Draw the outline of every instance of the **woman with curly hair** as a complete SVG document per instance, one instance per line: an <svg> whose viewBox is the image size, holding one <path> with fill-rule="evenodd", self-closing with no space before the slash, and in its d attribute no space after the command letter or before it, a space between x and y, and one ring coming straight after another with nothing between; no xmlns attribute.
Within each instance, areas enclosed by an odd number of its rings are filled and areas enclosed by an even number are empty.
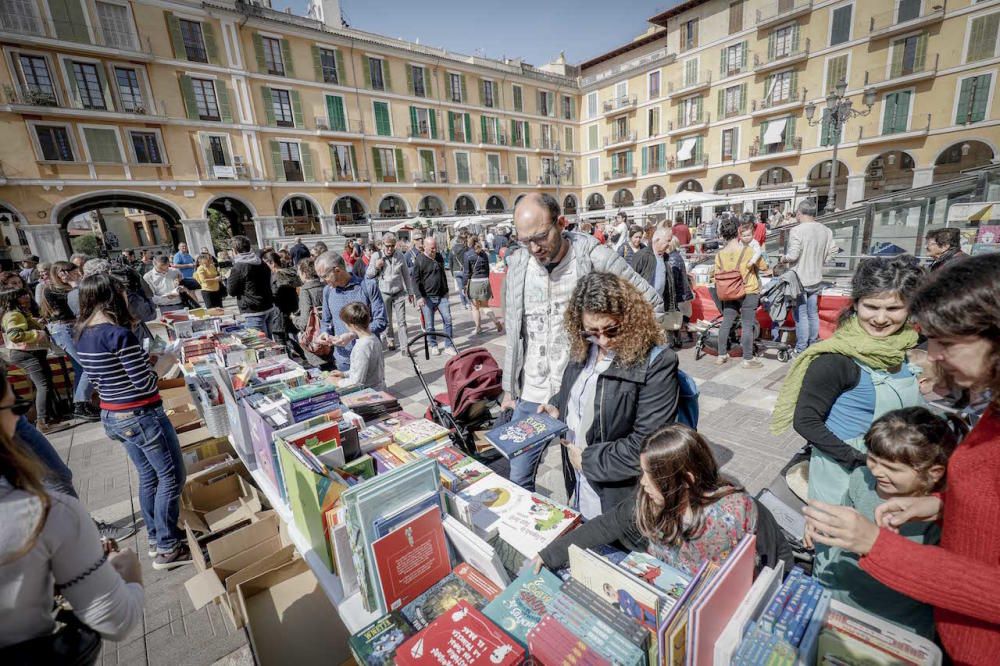
<svg viewBox="0 0 1000 666"><path fill-rule="evenodd" d="M561 389L550 403L538 409L565 421L569 427L568 438L562 441L563 471L567 489L586 518L592 518L614 507L635 488L642 473L639 456L642 441L657 429L675 420L679 392L676 354L665 345L664 334L654 315L653 308L635 286L613 274L596 272L579 279L566 310L564 324L570 343L570 360L562 376Z"/></svg>

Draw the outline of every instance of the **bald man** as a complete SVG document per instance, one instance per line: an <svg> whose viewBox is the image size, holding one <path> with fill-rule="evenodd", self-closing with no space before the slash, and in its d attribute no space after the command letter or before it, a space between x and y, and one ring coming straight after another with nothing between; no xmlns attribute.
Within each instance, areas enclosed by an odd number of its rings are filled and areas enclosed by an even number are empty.
<svg viewBox="0 0 1000 666"><path fill-rule="evenodd" d="M506 346L503 369L504 407L514 410L513 420L520 420L533 413L559 391L562 375L569 359L569 341L563 326L563 316L576 283L583 276L593 271L613 273L633 283L654 306L658 314L662 314L662 301L650 284L629 267L625 260L591 236L562 230L559 225L560 211L558 202L546 193L530 193L519 200L514 213L514 222L520 246L505 257L508 268L505 283ZM534 491L537 467L546 447L542 445L511 460L511 481Z"/></svg>

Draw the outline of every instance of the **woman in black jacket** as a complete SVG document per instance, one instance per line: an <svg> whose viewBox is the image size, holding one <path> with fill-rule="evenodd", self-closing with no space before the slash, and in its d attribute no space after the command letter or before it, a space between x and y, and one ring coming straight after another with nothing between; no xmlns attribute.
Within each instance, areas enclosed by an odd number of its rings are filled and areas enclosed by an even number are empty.
<svg viewBox="0 0 1000 666"><path fill-rule="evenodd" d="M302 284L298 291L298 310L291 315L292 322L300 335L305 332L312 312L318 308L322 309L322 297L324 286L323 282L318 278L312 258L304 258L299 261L296 267L297 274ZM327 364L328 360L320 357L307 350L303 349L304 356L308 364L313 367L319 367ZM317 311L317 322L320 316Z"/></svg>
<svg viewBox="0 0 1000 666"><path fill-rule="evenodd" d="M571 344L571 358L563 374L560 392L549 403L538 408L566 422L570 429L563 447L563 470L568 494L574 495L576 504L588 519L610 510L631 493L642 474L639 458L642 441L659 428L675 421L679 390L677 374L678 362L675 353L664 345L665 339L652 308L635 286L614 275L599 272L589 274L578 281L565 314L565 328Z"/></svg>
<svg viewBox="0 0 1000 666"><path fill-rule="evenodd" d="M482 331L482 322L483 314L492 314L488 303L492 297L492 292L490 282L490 264L489 257L478 237L474 236L463 258L463 270L465 285L464 290L472 305L473 310L472 314L475 327L474 332L478 336ZM494 324L498 333L503 332L503 327L499 319L494 315Z"/></svg>

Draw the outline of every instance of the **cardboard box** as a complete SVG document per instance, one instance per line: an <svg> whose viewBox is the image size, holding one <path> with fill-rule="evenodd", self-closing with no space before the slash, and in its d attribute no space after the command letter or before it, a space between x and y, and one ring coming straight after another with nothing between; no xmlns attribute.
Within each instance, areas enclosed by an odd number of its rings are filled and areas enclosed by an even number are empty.
<svg viewBox="0 0 1000 666"><path fill-rule="evenodd" d="M161 392L170 389L181 387L186 387L186 380L183 376L170 379L160 379L158 382L158 388Z"/></svg>
<svg viewBox="0 0 1000 666"><path fill-rule="evenodd" d="M208 555L206 559L196 536L189 526L184 527L197 574L184 583L194 608L201 608L211 602L218 603L235 628L239 629L244 623L236 596L236 586L240 583L293 560L296 555L282 524L274 512L267 512L260 515L257 521L206 543Z"/></svg>
<svg viewBox="0 0 1000 666"><path fill-rule="evenodd" d="M202 425L201 415L195 406L191 403L187 403L179 406L167 409L166 412L169 420L174 427L176 432L180 433L198 428Z"/></svg>
<svg viewBox="0 0 1000 666"><path fill-rule="evenodd" d="M223 530L253 519L254 514L263 509L258 489L238 472L244 467L238 459L228 459L227 453L200 461L193 466L194 470L189 477L181 494L181 522L187 524L196 532L211 533Z"/></svg>
<svg viewBox="0 0 1000 666"><path fill-rule="evenodd" d="M295 664L337 662L337 655L349 655L348 640L350 635L340 618L338 613L306 563L300 558L254 578L241 582L237 586L240 614L245 620L252 650L257 664L264 666Z"/></svg>
<svg viewBox="0 0 1000 666"><path fill-rule="evenodd" d="M177 435L186 465L214 456L222 454L229 454L235 458L236 453L231 443L227 437L213 437L208 434L208 429L203 427Z"/></svg>

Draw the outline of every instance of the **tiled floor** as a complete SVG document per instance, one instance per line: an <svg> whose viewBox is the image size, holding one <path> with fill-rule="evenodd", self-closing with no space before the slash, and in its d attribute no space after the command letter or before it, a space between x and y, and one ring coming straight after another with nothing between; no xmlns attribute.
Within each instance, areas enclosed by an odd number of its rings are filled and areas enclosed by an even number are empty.
<svg viewBox="0 0 1000 666"><path fill-rule="evenodd" d="M802 442L795 433L771 436L766 425L786 366L769 357L760 370L742 370L736 362L717 367L710 356L695 362L691 348L680 351L681 367L700 384L700 431L710 438L723 471L743 483L753 493L766 486ZM233 630L214 605L195 611L182 585L193 573L188 566L169 572L155 572L143 554L143 573L146 586L146 609L142 624L124 641L105 644L101 664L207 665L222 660L228 665L251 663L244 633ZM76 486L83 502L97 518L113 521L128 520L131 515L138 515L137 477L121 447L106 437L100 424L86 424L51 436L52 442L74 472ZM421 416L429 404L409 358L397 351L389 353L385 361L388 386L408 412ZM474 337L470 312L453 302L455 340L460 349L482 344L502 363L503 337L491 332ZM550 448L539 471L538 490L565 502L558 449ZM448 355L424 357L421 352L417 361L433 393L444 392L443 367ZM145 537L141 530L129 545L140 553L145 553ZM407 312L414 333L418 320L415 312Z"/></svg>

